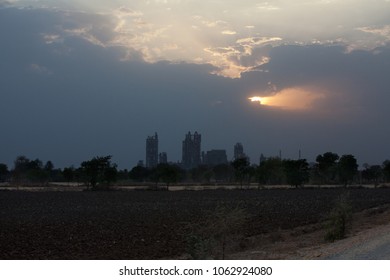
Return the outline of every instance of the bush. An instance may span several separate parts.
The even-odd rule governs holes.
[[[347,229],[351,222],[352,218],[352,207],[350,202],[347,197],[344,195],[339,197],[336,201],[334,206],[330,212],[328,220],[326,224],[326,229],[325,240],[333,242],[336,240],[345,238],[347,231]]]

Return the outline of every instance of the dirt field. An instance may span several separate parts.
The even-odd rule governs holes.
[[[163,259],[190,258],[196,256],[203,258],[261,258],[265,259],[298,258],[307,256],[297,254],[305,249],[323,242],[322,221],[326,218],[336,199],[341,195],[347,195],[357,218],[360,211],[390,203],[390,188],[371,189],[359,188],[334,188],[324,189],[312,188],[306,189],[238,190],[178,191],[150,191],[60,192],[0,191],[0,259]],[[218,233],[218,228],[209,227],[214,223],[224,223],[227,234]],[[231,223],[238,216],[241,222]]]

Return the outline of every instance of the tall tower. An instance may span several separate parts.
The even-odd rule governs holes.
[[[246,156],[244,152],[243,145],[240,143],[236,143],[234,147],[234,160],[242,158],[245,158]]]
[[[191,132],[188,132],[185,137],[182,144],[182,164],[184,168],[189,169],[199,166],[201,162],[201,135],[196,132],[192,135]]]
[[[148,136],[146,140],[146,168],[153,168],[157,166],[158,162],[158,136],[156,132],[154,136]]]

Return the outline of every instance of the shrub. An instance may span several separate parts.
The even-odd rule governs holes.
[[[338,198],[335,203],[334,206],[330,212],[326,225],[326,229],[325,240],[332,242],[336,240],[345,238],[347,230],[347,228],[350,224],[352,219],[352,207],[350,202],[347,197],[348,196],[343,195]]]

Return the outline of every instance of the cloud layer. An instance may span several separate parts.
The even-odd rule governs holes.
[[[332,44],[343,45],[350,51],[358,49],[372,49],[388,44],[390,37],[389,32],[390,2],[385,0],[379,1],[356,0],[282,1],[277,0],[264,2],[251,0],[239,1],[197,1],[193,0],[179,1],[88,1],[84,0],[56,1],[55,6],[49,1],[15,1],[21,5],[26,4],[60,10],[73,11],[77,27],[68,28],[67,31],[84,38],[95,44],[103,46],[117,46],[129,49],[124,59],[134,58],[133,50],[137,51],[145,61],[154,62],[164,60],[194,63],[208,63],[218,68],[214,73],[230,77],[239,77],[242,72],[251,71],[253,67],[260,66],[270,58],[264,50],[264,45],[275,46],[285,44]],[[78,15],[75,11],[82,11]],[[90,15],[101,15],[96,17]]]

